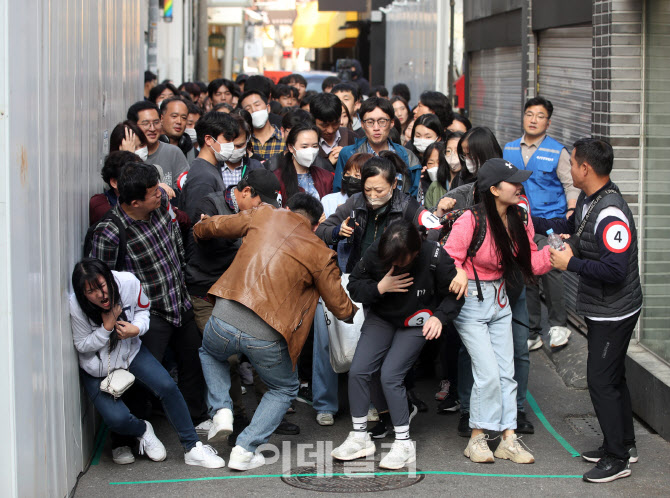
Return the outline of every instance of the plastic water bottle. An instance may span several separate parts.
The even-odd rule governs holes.
[[[553,232],[553,229],[549,229],[547,232],[548,240],[549,245],[556,250],[561,251],[565,250],[565,245],[561,237]]]

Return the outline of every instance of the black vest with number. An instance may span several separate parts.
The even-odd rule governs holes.
[[[583,276],[579,277],[576,311],[582,315],[595,318],[608,318],[627,315],[641,308],[643,299],[639,273],[637,233],[633,215],[616,185],[612,182],[608,188],[617,191],[604,196],[598,203],[590,214],[580,238],[579,247],[582,259],[600,261],[599,247],[595,232],[595,224],[600,212],[608,207],[615,207],[621,210],[628,220],[631,233],[631,241],[628,253],[628,271],[624,280],[617,283],[609,283]],[[582,192],[578,199],[575,212],[577,226],[581,225],[586,194]]]

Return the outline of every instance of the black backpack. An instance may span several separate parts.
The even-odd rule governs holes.
[[[96,230],[103,221],[110,221],[117,226],[118,230],[119,243],[116,262],[113,270],[120,271],[125,271],[126,267],[125,263],[127,239],[126,230],[120,218],[110,209],[100,220],[98,223],[89,227],[86,233],[83,252],[83,257],[89,257],[91,253],[93,244],[93,237]]]
[[[453,210],[443,215],[440,221],[442,225],[440,232],[440,244],[444,246],[457,219],[468,210],[472,211],[475,221],[475,227],[472,240],[466,254],[466,258],[470,258],[471,262],[481,247],[485,238],[487,227],[483,203],[479,203],[471,207],[462,209]],[[520,277],[515,275],[513,278],[505,278],[510,281],[509,287],[512,288],[512,294],[508,288],[508,295],[518,295],[523,288],[523,284],[519,289],[515,283]],[[472,264],[478,292],[478,300],[483,302],[482,290],[475,266]],[[528,212],[518,205],[519,213],[524,224],[528,225]]]

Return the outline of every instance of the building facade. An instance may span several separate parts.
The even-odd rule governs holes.
[[[464,4],[464,20],[466,63],[466,104],[472,124],[491,127],[501,145],[522,135],[522,106],[529,97],[540,95],[552,101],[554,108],[549,134],[570,149],[576,138],[591,136],[607,139],[614,148],[615,158],[612,176],[632,209],[638,230],[643,288],[645,298],[642,316],[628,356],[629,383],[641,387],[633,393],[635,412],[666,438],[670,438],[670,420],[664,410],[670,403],[670,310],[667,305],[670,289],[667,275],[670,268],[670,172],[666,160],[670,153],[670,93],[667,89],[670,73],[670,3],[662,0],[472,0]],[[566,271],[567,304],[574,311],[576,296],[576,276]],[[581,320],[573,311],[570,317],[578,327]]]

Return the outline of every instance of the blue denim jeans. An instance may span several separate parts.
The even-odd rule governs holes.
[[[313,407],[318,413],[322,412],[326,412],[334,415],[338,410],[338,375],[333,369],[330,363],[329,338],[322,302],[319,300],[314,320],[313,362],[312,385]]]
[[[180,441],[186,452],[192,449],[199,440],[195,430],[185,401],[177,385],[169,374],[143,344],[130,365],[129,370],[135,377],[135,382],[141,385],[156,396],[161,402],[165,413],[171,424],[178,434]],[[102,378],[92,376],[81,370],[81,375],[85,390],[110,430],[119,434],[137,437],[141,437],[146,429],[146,423],[134,416],[123,402],[123,397],[115,401],[111,395],[100,391],[100,385]]]
[[[297,371],[293,367],[286,342],[283,338],[273,342],[258,339],[217,318],[212,316],[205,327],[200,355],[203,372],[208,389],[208,403],[211,417],[221,408],[233,409],[232,401],[229,395],[230,385],[230,373],[228,359],[232,354],[245,354],[268,388],[257,408],[250,424],[237,438],[237,444],[248,451],[254,452],[258,446],[267,443],[271,435],[281,422],[292,401],[296,397],[299,387]]]
[[[530,364],[528,346],[529,328],[513,321],[512,326],[514,353],[514,378],[518,384],[517,393],[517,410],[525,413],[525,406]],[[472,368],[470,357],[465,347],[461,346],[458,359],[458,391],[461,404],[461,411],[469,411],[470,405],[470,397],[473,383]],[[528,321],[528,314],[526,300],[526,287],[515,301],[509,299],[513,318],[527,325]]]
[[[514,352],[511,322],[512,314],[503,280],[481,282],[483,302],[478,301],[476,283],[471,280],[468,285],[468,296],[454,324],[472,361],[472,373],[474,381],[470,401],[470,428],[498,431],[509,429],[516,429],[516,398],[517,384],[514,378]]]

